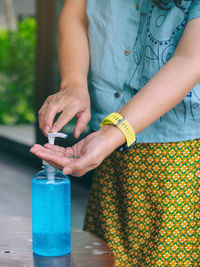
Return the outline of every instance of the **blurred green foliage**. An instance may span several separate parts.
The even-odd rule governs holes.
[[[12,32],[2,28],[0,28],[0,124],[9,124],[32,123],[35,121],[34,106],[34,91],[35,69],[35,55],[36,33],[36,20],[33,18],[26,18],[18,23],[18,28],[16,32]]]

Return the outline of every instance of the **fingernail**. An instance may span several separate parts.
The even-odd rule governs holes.
[[[55,128],[55,127],[51,128],[49,131],[52,133],[53,133],[57,132]]]
[[[36,149],[35,148],[34,146],[30,148],[29,151],[32,152]]]
[[[72,169],[69,167],[66,168],[62,171],[66,174],[68,174],[72,173]]]
[[[76,137],[78,138],[80,135],[80,131],[78,129],[76,132]]]
[[[47,133],[51,130],[50,129],[47,125],[47,127],[45,127],[46,134]]]

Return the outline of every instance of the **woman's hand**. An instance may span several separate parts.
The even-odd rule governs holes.
[[[48,97],[39,111],[39,124],[40,128],[46,136],[47,132],[56,132],[60,131],[63,127],[65,125],[75,116],[77,120],[74,130],[74,134],[75,138],[78,138],[80,134],[84,131],[91,117],[90,110],[90,100],[88,90],[87,88],[84,88],[79,85],[77,86],[73,86],[62,89],[61,91],[55,94]],[[54,119],[57,113],[61,113],[58,118],[56,122],[53,124]]]
[[[98,131],[89,135],[85,138],[76,144],[72,147],[65,148],[48,144],[44,146],[36,145],[33,146],[30,151],[40,158],[44,159],[46,161],[53,166],[62,169],[64,174],[71,174],[78,177],[82,176],[87,172],[95,168],[100,165],[103,160],[125,141],[124,135],[120,132],[118,128],[110,125],[107,125]]]

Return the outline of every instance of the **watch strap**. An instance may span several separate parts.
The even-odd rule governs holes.
[[[136,142],[136,136],[134,131],[132,127],[128,121],[127,121],[125,117],[118,113],[112,113],[106,117],[102,122],[100,126],[102,127],[102,126],[106,124],[110,124],[115,126],[119,128],[124,135],[126,139],[127,145],[127,147],[129,147]]]

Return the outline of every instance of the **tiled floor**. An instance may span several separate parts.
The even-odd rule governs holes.
[[[37,171],[34,167],[14,155],[10,155],[6,153],[1,151],[0,154],[0,213],[18,216],[24,216],[31,217],[31,184],[32,178]],[[84,217],[88,199],[89,189],[76,182],[72,182],[72,226],[81,229],[83,225]]]

